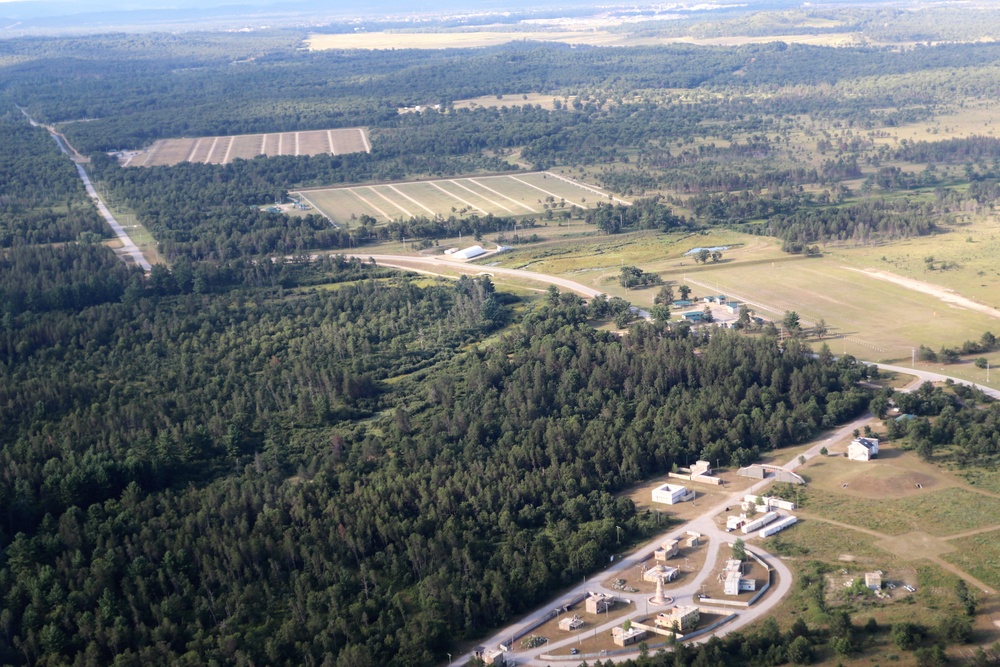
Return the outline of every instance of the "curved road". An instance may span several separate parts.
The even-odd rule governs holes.
[[[444,275],[432,269],[441,268],[480,274],[504,275],[554,285],[577,293],[587,298],[592,298],[605,293],[574,281],[531,271],[473,264],[438,256],[382,255],[363,255],[353,254],[346,257],[365,261],[369,258],[382,265],[432,275]],[[647,311],[633,306],[633,311],[641,317],[649,319],[650,315]]]

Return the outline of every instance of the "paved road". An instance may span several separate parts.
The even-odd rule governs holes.
[[[896,372],[903,374],[913,375],[917,377],[922,381],[939,382],[944,382],[948,380],[952,380],[957,384],[965,384],[976,388],[992,398],[1000,400],[1000,390],[987,386],[974,383],[963,379],[951,377],[943,374],[900,366],[869,362],[863,362],[876,366],[881,370]]]
[[[94,201],[99,211],[122,244],[122,251],[126,254],[148,274],[151,270],[151,266],[139,249],[114,217],[94,188],[86,172],[81,164],[75,163],[76,168],[85,186],[87,193]]]
[[[588,286],[566,279],[526,270],[471,264],[462,261],[435,256],[387,255],[348,255],[364,261],[370,258],[383,265],[437,275],[442,275],[434,270],[444,268],[478,274],[486,273],[496,275],[503,275],[531,280],[542,283],[555,285],[579,294],[590,299],[604,293]],[[647,311],[636,308],[635,312],[641,317],[648,319],[650,315]]]
[[[100,213],[122,244],[122,252],[128,256],[148,274],[151,270],[151,266],[139,249],[114,217],[98,194],[79,160],[75,158],[63,139],[52,127],[42,126],[29,116],[25,110],[18,107],[34,127],[45,127],[62,152],[73,160],[75,166],[88,194],[95,203]]]
[[[697,531],[706,537],[707,559],[699,572],[686,583],[678,587],[668,587],[664,592],[673,599],[673,604],[695,604],[699,602],[694,596],[700,592],[704,581],[720,569],[717,563],[721,545],[733,542],[738,536],[719,530],[713,518],[741,500],[744,495],[770,483],[769,480],[732,494],[716,504],[707,507],[701,516],[683,525],[674,527],[608,568],[601,571],[562,595],[558,599],[539,608],[483,641],[483,646],[492,647],[502,643],[510,643],[511,636],[545,616],[551,610],[566,606],[566,601],[589,591],[610,593],[631,599],[634,609],[625,616],[619,616],[611,621],[600,623],[584,632],[583,637],[596,633],[606,633],[629,618],[641,617],[655,612],[656,608],[647,604],[647,594],[623,594],[606,588],[600,583],[619,574],[623,578],[634,577],[635,568],[652,557],[653,553],[665,539],[682,537],[687,531]],[[777,581],[762,600],[749,609],[725,608],[724,613],[738,611],[738,617],[701,640],[706,641],[711,636],[723,636],[756,621],[771,610],[790,590],[792,579],[791,571],[777,558],[755,545],[752,550],[762,556],[776,571]],[[551,665],[553,660],[541,660],[539,656],[563,647],[571,646],[578,641],[575,634],[569,637],[530,651],[516,651],[514,655],[520,665]],[[624,660],[636,657],[632,655],[610,656],[605,659]],[[463,664],[473,656],[469,654],[456,659],[456,664]],[[581,660],[576,656],[567,656],[568,664],[576,664]]]

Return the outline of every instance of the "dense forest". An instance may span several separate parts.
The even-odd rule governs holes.
[[[872,409],[883,415],[891,400],[916,418],[885,427],[927,459],[994,465],[998,457],[997,409],[960,387],[898,395],[860,388],[872,370],[849,357],[814,356],[801,340],[667,325],[672,291],[661,291],[653,322],[637,322],[627,300],[558,293],[521,299],[496,290],[488,277],[438,282],[315,251],[350,251],[373,241],[499,235],[507,242],[531,239],[548,220],[582,219],[600,233],[695,231],[717,225],[780,238],[789,252],[814,252],[818,242],[874,243],[935,233],[961,212],[988,208],[1000,199],[1000,150],[992,137],[882,143],[900,123],[929,118],[960,90],[994,94],[1000,46],[988,42],[902,49],[771,44],[602,48],[522,42],[484,49],[308,52],[296,31],[0,39],[0,132],[0,647],[0,663],[18,665],[262,664],[349,667],[432,664],[605,564],[610,554],[663,528],[619,492],[696,458],[737,467]],[[380,223],[365,216],[341,228],[320,215],[289,216],[259,210],[297,187],[506,172],[566,166],[633,200],[518,217],[465,214]],[[367,126],[372,153],[243,159],[226,164],[123,169],[104,151],[145,145],[162,137]],[[797,583],[824,613],[783,631],[770,620],[756,631],[635,661],[637,665],[773,665],[834,653],[846,657],[877,631],[822,607],[820,568]],[[132,212],[155,237],[165,260],[147,275],[125,265],[101,241],[109,235],[73,168],[44,129],[31,127],[15,105],[58,127],[90,159],[85,168],[111,200]],[[959,628],[903,628],[929,665]],[[502,108],[456,106],[464,97],[555,95],[551,108],[527,101]],[[660,274],[621,265],[624,287],[659,285]],[[808,136],[817,154],[803,155],[788,141],[792,132]],[[400,115],[398,106],[437,104],[443,111]],[[614,320],[627,336],[593,329],[593,320]]]
[[[551,300],[530,313],[491,346],[459,351],[504,323],[510,314],[486,278],[424,288],[370,264],[335,261],[307,264],[230,265],[228,277],[195,290],[192,277],[158,269],[146,284],[128,282],[120,298],[76,307],[8,303],[2,369],[2,534],[0,593],[5,601],[0,660],[16,663],[261,662],[272,664],[427,664],[449,647],[451,637],[474,636],[518,613],[602,562],[615,544],[615,524],[638,537],[653,526],[615,491],[697,456],[737,465],[859,413],[869,398],[853,385],[868,371],[850,361],[819,361],[794,342],[782,354],[775,339],[676,333],[640,324],[625,341],[589,328],[589,309],[571,294]],[[58,264],[23,259],[10,270],[59,272]],[[319,280],[339,286],[317,292],[303,286]],[[91,272],[118,274],[106,261]]]
[[[89,234],[94,240],[110,235],[110,231],[85,193],[83,186],[71,162],[66,159],[44,129],[31,127],[21,113],[12,106],[0,115],[0,133],[4,138],[0,147],[0,249],[18,245],[74,241]]]

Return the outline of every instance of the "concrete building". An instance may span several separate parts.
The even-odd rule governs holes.
[[[658,580],[668,583],[676,579],[679,574],[679,569],[663,565],[657,565],[644,571],[642,575],[643,580],[649,582],[654,583]]]
[[[663,612],[658,614],[654,621],[655,626],[675,631],[680,634],[686,633],[695,629],[700,619],[700,612],[698,606],[675,606],[668,612]]]
[[[870,589],[876,591],[880,590],[882,586],[882,574],[879,572],[870,572],[865,574],[865,585]]]
[[[848,447],[848,459],[858,461],[869,461],[878,457],[879,445],[879,441],[874,438],[859,437],[853,440]]]
[[[489,665],[505,666],[507,663],[505,652],[499,649],[491,649],[486,651],[482,655],[482,660],[484,664]]]
[[[558,626],[560,630],[567,631],[573,631],[585,625],[582,619],[581,620],[577,614],[572,617],[566,617],[560,620]]]
[[[661,543],[661,548],[653,552],[655,561],[665,561],[677,555],[678,552],[679,540],[675,539],[671,539]]]
[[[612,635],[613,641],[617,646],[622,647],[628,646],[639,642],[645,639],[647,635],[647,630],[633,626],[627,630],[621,626],[612,628]]]
[[[690,467],[679,467],[676,472],[667,473],[669,477],[673,478],[702,483],[716,485],[720,485],[724,482],[719,478],[712,476],[712,470],[710,462],[703,460],[699,460]]]
[[[691,531],[686,531],[687,538],[685,542],[685,546],[689,548],[697,547],[699,545],[702,534],[697,532]]]
[[[593,593],[585,600],[585,609],[587,613],[594,614],[604,613],[611,609],[615,604],[616,598],[612,595],[601,593]]]
[[[695,496],[694,492],[683,486],[670,484],[664,484],[652,491],[652,501],[654,502],[673,505],[682,502],[692,500]]]
[[[742,592],[756,590],[756,580],[743,577],[743,564],[740,560],[730,559],[726,563],[722,576],[724,584],[724,594],[729,595],[738,595]]]

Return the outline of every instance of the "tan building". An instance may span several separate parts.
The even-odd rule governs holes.
[[[623,626],[619,626],[612,629],[612,635],[613,641],[617,646],[624,647],[637,643],[645,639],[647,635],[647,630],[632,626],[627,631]]]
[[[587,613],[594,614],[604,613],[614,606],[616,599],[614,596],[601,593],[593,593],[585,600],[585,609]]]
[[[654,559],[657,561],[664,561],[677,555],[679,544],[679,540],[675,539],[671,539],[662,543],[660,549],[654,551]]]
[[[870,572],[865,574],[865,585],[872,590],[880,590],[882,586],[882,576],[880,572]]]
[[[573,631],[585,625],[582,619],[581,620],[577,614],[572,617],[567,617],[560,620],[558,626],[560,630],[567,631]]]
[[[691,631],[695,629],[700,619],[700,612],[697,606],[675,606],[668,612],[659,613],[654,621],[656,626],[683,634]]]

